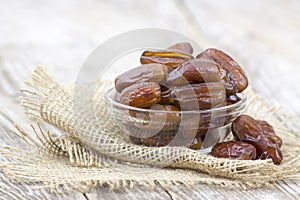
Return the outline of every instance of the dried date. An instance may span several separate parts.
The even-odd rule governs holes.
[[[144,82],[155,82],[160,84],[164,84],[166,79],[166,76],[168,72],[168,70],[167,66],[161,64],[153,63],[151,64],[145,64],[141,66],[131,69],[120,75],[115,79],[115,87],[118,92],[122,92],[123,89],[134,84]]]
[[[268,137],[276,143],[280,147],[282,146],[282,142],[281,138],[276,135],[275,132],[274,128],[266,121],[262,120],[256,120],[259,124],[263,130],[265,135],[266,136]]]
[[[245,72],[243,70],[237,62],[235,61],[228,55],[222,51],[217,49],[212,48],[208,48],[210,49],[205,50],[205,54],[206,52],[210,57],[224,68],[229,71],[235,84],[237,91],[237,92],[241,92],[248,87],[248,79]]]
[[[255,147],[252,145],[244,142],[238,141],[231,141],[227,142],[218,143],[212,148],[212,152],[211,152],[214,157],[223,158],[235,159],[242,160],[252,160],[256,159],[257,156]]]
[[[179,105],[180,105],[181,110],[197,110],[197,106],[195,106],[195,103],[198,103],[198,109],[206,109],[218,106],[225,102],[226,96],[225,90],[223,84],[219,82],[209,82],[211,83],[192,84],[194,85],[186,86],[176,87],[171,90],[170,97],[171,102],[173,102]]]
[[[192,55],[187,54],[179,52],[173,51],[162,51],[157,50],[159,51],[144,51],[140,59],[141,64],[158,63],[163,64],[169,66],[167,67],[175,68],[187,61],[194,58]]]
[[[240,115],[232,124],[232,131],[234,136],[239,140],[253,145],[256,149],[258,158],[263,159],[271,158],[274,164],[280,164],[283,158],[282,153],[279,147],[275,142],[265,135],[263,128],[260,125],[256,120],[249,116],[245,115]]]
[[[186,62],[181,65],[170,73],[167,78],[167,83],[171,85],[179,85],[194,84],[208,82],[219,82],[221,79],[221,74],[220,67],[216,62],[205,59],[193,59]]]
[[[180,116],[179,112],[180,110],[179,108],[173,105],[162,105],[156,104],[150,107],[151,110],[164,111],[166,112],[160,113],[158,112],[154,114],[151,114],[151,118],[155,116],[156,119],[159,118],[165,119],[166,122],[179,122],[181,117]],[[163,121],[164,120],[160,121],[163,122]]]
[[[161,131],[161,130],[166,131],[177,130],[181,119],[180,112],[179,113],[180,109],[173,105],[166,105],[154,104],[154,105],[150,107],[149,112],[145,111],[136,111],[134,117],[141,120],[141,122],[135,122],[135,126],[140,128],[154,132]]]
[[[127,105],[136,107],[141,108],[149,108],[160,101],[161,89],[159,84],[151,82],[146,82],[144,83],[138,83],[134,85],[128,87],[123,90],[120,96],[120,103]]]
[[[237,91],[236,86],[233,80],[231,73],[227,70],[222,67],[220,68],[221,74],[221,80],[224,85],[225,89],[226,89],[226,93],[228,96],[233,95],[235,95]]]
[[[229,71],[220,65],[221,82],[224,84],[226,91],[227,96],[234,95],[236,94],[237,90],[231,74]],[[197,57],[199,60],[200,58],[202,59],[211,60],[209,61],[213,62],[215,61],[205,52],[201,52]]]
[[[240,97],[239,97],[236,95],[230,95],[226,97],[226,105],[231,105],[240,101],[241,100]]]

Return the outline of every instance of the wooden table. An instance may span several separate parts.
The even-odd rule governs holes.
[[[29,77],[29,73],[38,65],[42,65],[61,82],[66,83],[73,81],[86,57],[100,44],[112,36],[122,32],[140,28],[151,27],[169,29],[185,34],[198,42],[204,47],[214,46],[224,50],[235,57],[244,68],[249,76],[252,87],[275,104],[280,104],[285,109],[296,116],[300,116],[300,89],[299,85],[300,63],[300,2],[296,0],[270,0],[262,1],[258,0],[246,1],[233,0],[225,1],[211,1],[207,0],[191,1],[186,0],[142,1],[125,0],[121,1],[98,1],[94,0],[86,1],[81,0],[51,1],[18,0],[2,1],[0,8],[0,112],[8,113],[19,123],[26,124],[22,110],[18,105],[19,88],[23,86],[23,80]],[[231,190],[199,184],[192,188],[176,187],[166,190],[158,186],[155,190],[146,190],[141,188],[112,191],[102,188],[96,188],[86,194],[75,191],[68,195],[54,195],[45,189],[39,190],[33,189],[32,185],[24,184],[14,184],[0,172],[0,199],[7,199],[143,199],[147,198],[158,199],[300,199],[300,183],[284,181],[278,183],[276,187],[271,189],[260,189],[247,191],[237,190]],[[18,145],[18,141],[14,136],[7,134],[7,128],[5,124],[1,125],[0,144],[7,144]]]

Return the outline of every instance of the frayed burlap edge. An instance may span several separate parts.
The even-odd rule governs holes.
[[[275,125],[277,133],[284,141],[283,151],[285,158],[281,166],[274,166],[270,160],[246,161],[239,161],[224,159],[218,159],[189,149],[177,147],[153,148],[146,148],[131,144],[124,138],[120,129],[113,124],[113,120],[108,116],[104,104],[100,100],[96,107],[97,120],[101,119],[101,126],[91,126],[91,122],[95,122],[91,117],[88,112],[84,112],[86,121],[90,129],[81,129],[76,126],[72,107],[72,89],[61,86],[56,82],[40,67],[33,73],[32,79],[25,82],[36,90],[23,90],[27,95],[22,98],[22,104],[26,109],[27,114],[31,117],[42,120],[59,128],[66,132],[70,136],[62,135],[54,138],[50,132],[44,131],[39,124],[33,129],[39,139],[38,142],[18,126],[15,132],[36,150],[31,151],[7,146],[0,151],[3,156],[7,157],[10,161],[1,164],[6,175],[16,181],[25,182],[42,182],[44,187],[48,187],[57,191],[68,191],[74,188],[84,192],[97,185],[109,185],[112,189],[124,187],[132,187],[139,185],[149,188],[154,187],[158,182],[165,187],[172,185],[182,185],[191,186],[197,183],[204,183],[237,188],[255,188],[263,186],[271,186],[274,181],[286,179],[299,179],[299,146],[296,139],[300,136],[298,131],[289,130],[284,121],[290,117],[285,114],[277,107],[271,106],[264,100],[252,91],[248,91],[248,104],[245,112],[257,118],[266,119]],[[177,169],[161,169],[157,162],[158,158],[165,158],[172,163],[168,166]],[[151,159],[145,160],[145,155],[141,156],[141,152],[150,155],[156,155]],[[105,83],[100,83],[101,91],[105,88]],[[104,92],[98,92],[95,97],[99,98]],[[128,150],[138,152],[134,155],[129,154]]]
[[[38,135],[39,141],[35,140],[24,131],[17,126],[16,134],[30,145],[33,151],[23,149],[10,146],[3,146],[1,150],[1,155],[11,160],[1,164],[5,174],[13,180],[18,182],[33,183],[43,183],[39,188],[49,188],[54,192],[64,193],[76,189],[84,193],[88,192],[92,187],[101,186],[107,186],[111,189],[119,189],[124,187],[133,188],[138,186],[151,189],[159,185],[166,188],[172,185],[179,186],[183,185],[189,187],[201,183],[231,188],[239,188],[243,189],[267,186],[272,186],[272,182],[251,182],[235,180],[219,177],[214,177],[207,174],[197,172],[192,170],[176,169],[156,168],[131,164],[125,164],[117,160],[102,155],[84,146],[69,136],[62,135],[52,139],[51,135],[45,134],[39,124],[32,129]]]

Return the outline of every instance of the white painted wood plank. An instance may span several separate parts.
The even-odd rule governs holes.
[[[281,0],[269,1],[252,1],[244,2],[236,0],[222,1],[217,1],[201,0],[199,1],[177,1],[188,9],[189,16],[189,20],[194,20],[195,33],[201,33],[206,39],[210,46],[214,46],[224,50],[234,57],[245,69],[249,76],[251,85],[258,91],[268,98],[274,99],[286,109],[299,115],[300,113],[300,88],[299,84],[300,62],[299,56],[300,48],[300,19],[299,15],[300,11],[300,1],[285,1]]]
[[[105,199],[117,199],[115,200],[121,199],[119,200],[127,199],[129,200],[134,199],[139,200],[150,199],[165,200],[169,200],[170,198],[161,188],[157,187],[154,189],[137,188],[131,189],[126,189],[128,188],[112,191],[107,190],[109,189],[93,189],[88,193],[86,194],[88,199],[90,200]]]
[[[73,199],[84,200],[85,198],[81,192],[75,191],[69,194],[59,195],[61,194],[55,194],[51,192],[47,189],[35,189],[33,188],[39,186],[39,184],[15,183],[7,178],[4,174],[2,170],[0,170],[0,199],[10,200],[13,199],[19,200],[24,199],[40,200],[41,199],[49,200],[60,199]],[[21,123],[17,123],[21,125],[25,123],[28,127],[30,122],[24,119],[26,119],[22,113],[21,108],[16,103],[11,101],[12,100],[4,96],[0,95],[1,102],[0,103],[0,146],[5,145],[10,145],[23,148],[26,144],[22,141],[16,136],[10,133],[9,130],[13,125],[10,120],[18,121]],[[0,160],[4,160],[4,159],[0,154]]]

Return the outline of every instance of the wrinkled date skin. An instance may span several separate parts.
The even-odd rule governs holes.
[[[276,135],[275,132],[274,128],[266,121],[262,120],[256,120],[259,124],[263,130],[265,135],[266,136],[268,137],[276,143],[280,147],[282,146],[282,142],[281,138]]]
[[[167,48],[167,50],[174,51],[176,51],[188,54],[193,54],[193,48],[191,44],[187,42],[180,42],[182,43],[177,43]]]
[[[210,49],[205,50],[205,54],[206,52],[210,57],[224,68],[229,71],[235,84],[237,91],[237,92],[241,92],[248,87],[248,79],[245,72],[243,70],[237,62],[235,61],[228,55],[222,51],[217,49],[212,48],[208,48]]]
[[[223,84],[219,82],[210,82],[212,83],[207,83],[195,84],[188,86],[186,86],[176,87],[171,90],[170,96],[171,102],[175,102],[175,103],[180,105],[181,110],[194,110],[196,109],[194,103],[198,103],[199,109],[206,109],[218,106],[225,102],[226,96],[225,90]]]
[[[123,90],[120,96],[120,98],[119,102],[126,105],[133,106],[139,108],[149,108],[153,105],[159,102],[160,100],[161,89],[159,84],[151,82],[145,82],[143,83],[139,83],[128,87]]]
[[[228,70],[221,66],[220,65],[221,82],[224,84],[226,91],[227,96],[234,95],[236,94],[237,90],[231,74]],[[195,58],[201,59],[199,58],[209,60],[214,62],[214,61],[206,52],[202,52]]]
[[[164,84],[166,79],[166,76],[168,72],[168,70],[167,66],[161,64],[153,63],[151,64],[145,64],[127,71],[124,73],[118,76],[115,80],[115,87],[118,92],[122,92],[123,89],[134,84],[144,82],[155,82],[160,84]]]
[[[245,115],[240,115],[232,124],[232,131],[234,136],[239,140],[253,145],[256,149],[258,158],[263,159],[271,158],[274,164],[280,164],[283,158],[282,153],[278,145],[268,137],[264,134],[264,131],[260,125],[256,120],[249,116]]]
[[[154,63],[158,63],[166,65],[169,67],[173,68],[172,69],[177,67],[187,61],[194,58],[192,55],[187,54],[179,52],[173,51],[165,51],[159,50],[157,51],[144,51],[140,59],[140,62],[143,64]]]
[[[167,78],[167,83],[171,85],[181,85],[194,84],[208,82],[219,82],[221,79],[221,75],[220,66],[215,62],[210,60],[204,59],[198,58],[200,59],[193,59],[186,62],[181,65],[170,73]]]
[[[235,159],[240,160],[255,160],[257,156],[255,147],[252,145],[244,142],[238,141],[231,141],[227,142],[218,143],[212,148],[212,152],[211,152],[214,157],[223,158]]]

